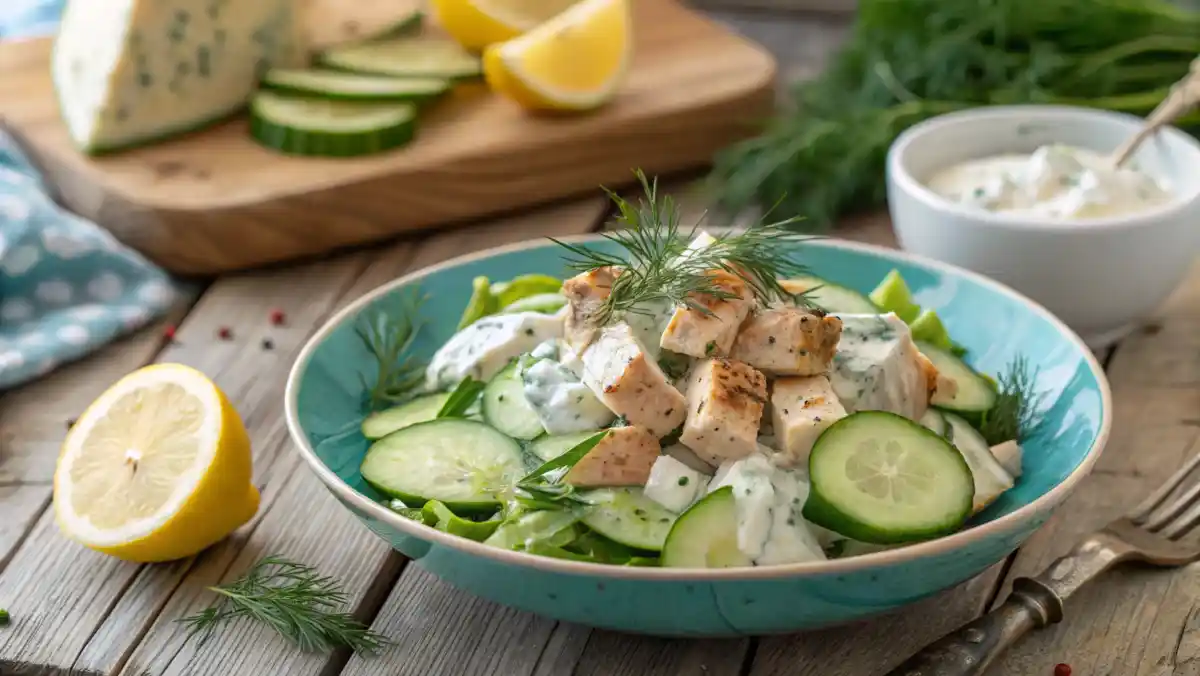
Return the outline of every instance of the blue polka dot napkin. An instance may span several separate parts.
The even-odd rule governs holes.
[[[12,139],[0,131],[0,391],[21,384],[93,351],[117,337],[145,325],[168,309],[178,292],[169,277],[137,253],[121,244],[106,230],[59,207],[50,197],[40,175]]]
[[[0,0],[0,38],[27,37],[39,36],[52,34],[57,27],[65,0]]]

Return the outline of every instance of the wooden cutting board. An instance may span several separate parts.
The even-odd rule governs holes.
[[[672,0],[634,0],[635,56],[624,87],[612,105],[589,115],[562,117],[531,116],[476,84],[439,104],[421,119],[417,142],[399,150],[366,158],[324,159],[286,157],[258,146],[248,136],[244,119],[155,145],[101,158],[86,158],[73,148],[61,123],[49,76],[49,38],[0,44],[0,116],[26,142],[59,191],[65,206],[100,224],[165,268],[180,274],[214,274],[319,254],[420,229],[442,227],[575,194],[631,183],[634,167],[654,175],[705,165],[716,150],[749,133],[772,105],[775,63],[763,49]],[[408,8],[394,0],[308,0],[314,44],[329,44],[390,24]]]

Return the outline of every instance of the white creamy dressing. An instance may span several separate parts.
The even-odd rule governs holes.
[[[774,466],[766,456],[758,452],[738,460],[722,464],[709,486],[709,493],[725,486],[732,486],[737,514],[737,541],[739,550],[751,559],[755,565],[764,565],[822,560],[826,559],[823,549],[801,513],[809,492],[809,484],[801,472],[785,470]]]
[[[531,351],[531,363],[524,363],[520,372],[525,399],[530,404],[548,434],[555,435],[599,429],[614,420],[615,416],[592,392],[572,369],[558,361],[559,350],[556,341],[547,341]]]
[[[532,312],[525,312],[503,315],[487,316],[466,327],[452,336],[435,354],[426,370],[426,386],[431,392],[455,387],[466,375],[486,382],[513,359],[531,350],[548,339],[562,337],[564,324],[561,316]]]
[[[931,190],[953,201],[999,213],[1045,216],[1067,220],[1113,216],[1146,211],[1173,200],[1173,196],[1167,187],[1128,163],[1115,169],[1107,156],[1076,147],[1055,144],[1041,147],[1029,155],[1006,154],[969,161],[948,168],[934,175],[927,184]]]

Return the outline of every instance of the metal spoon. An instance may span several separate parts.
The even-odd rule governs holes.
[[[1171,123],[1188,112],[1192,108],[1200,104],[1200,56],[1191,63],[1188,74],[1172,86],[1167,96],[1147,117],[1144,125],[1137,134],[1128,139],[1111,154],[1113,167],[1119,168],[1133,153],[1141,143],[1155,133],[1162,127]]]

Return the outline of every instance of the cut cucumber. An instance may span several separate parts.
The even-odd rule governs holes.
[[[369,34],[359,39],[358,43],[372,42],[416,33],[421,29],[424,23],[424,13],[419,10],[413,10],[408,14],[390,25]]]
[[[525,473],[520,444],[492,427],[477,421],[443,418],[406,427],[375,442],[368,451],[360,469],[364,479],[376,489],[413,507],[422,505],[429,499],[439,500],[456,512],[490,512],[499,505],[493,490],[513,483]]]
[[[318,57],[318,61],[324,66],[346,71],[396,77],[428,77],[455,80],[479,78],[482,74],[481,60],[451,40],[434,36],[418,35],[331,48]]]
[[[947,424],[945,419],[941,413],[935,409],[927,409],[919,421],[922,425],[936,434],[945,437],[947,432]]]
[[[451,393],[438,393],[420,397],[401,405],[369,414],[362,424],[362,433],[368,440],[377,440],[391,433],[414,424],[435,419],[438,413],[449,397]]]
[[[416,127],[416,108],[410,103],[356,103],[291,97],[267,91],[261,91],[255,95],[251,103],[250,127],[252,136],[261,144],[287,154],[312,156],[351,157],[379,152],[404,145],[414,138]]]
[[[980,413],[990,409],[995,405],[997,394],[995,386],[960,359],[950,352],[930,343],[918,341],[916,344],[921,351],[935,366],[941,377],[954,381],[957,386],[953,396],[946,396],[941,392],[935,392],[930,404],[946,410],[968,413]]]
[[[719,568],[748,567],[753,565],[752,560],[739,549],[737,533],[738,516],[732,486],[725,486],[714,491],[695,503],[677,519],[668,536],[662,550],[661,563],[662,567],[697,568]]]
[[[602,489],[585,493],[581,496],[595,504],[583,518],[583,523],[597,532],[615,542],[638,549],[650,551],[661,551],[677,516],[644,496],[640,488]]]
[[[446,79],[426,78],[402,79],[380,76],[349,73],[327,70],[287,69],[272,69],[267,72],[262,81],[262,88],[290,94],[326,99],[373,102],[402,101],[420,102],[435,98],[449,91],[450,83]]]
[[[593,430],[583,432],[558,435],[542,435],[529,444],[528,450],[543,461],[550,461],[560,456],[594,435],[601,430]]]
[[[1014,479],[995,457],[983,436],[964,419],[951,413],[945,413],[944,418],[947,424],[947,438],[961,453],[970,469],[974,484],[973,511],[977,512],[981,510],[1014,485]]]
[[[568,303],[566,297],[559,293],[541,293],[517,300],[501,309],[500,313],[535,312],[550,314],[554,313]]]
[[[517,371],[518,363],[513,362],[496,374],[488,383],[483,393],[482,402],[483,417],[486,422],[514,439],[531,440],[543,434],[545,430],[536,413],[525,398],[524,385]]]
[[[805,291],[805,296],[809,301],[828,312],[852,314],[880,314],[881,310],[864,294],[844,286],[839,285],[817,277],[805,276],[787,280],[796,288]]]
[[[945,535],[959,528],[971,512],[974,489],[972,474],[962,455],[947,440],[913,421],[893,413],[881,411],[861,411],[842,418],[826,429],[816,441],[809,459],[811,489],[802,514],[807,520],[856,540],[878,544],[909,542]]]
[[[906,323],[911,323],[917,318],[920,312],[920,307],[913,302],[911,292],[898,270],[893,269],[869,295],[869,299],[884,312],[893,312]]]

